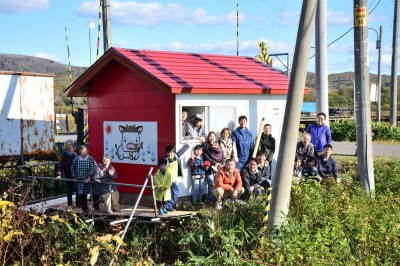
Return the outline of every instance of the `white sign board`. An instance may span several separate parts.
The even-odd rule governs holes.
[[[377,89],[378,88],[376,84],[372,83],[370,85],[370,101],[373,102],[377,102],[377,98],[378,94]]]
[[[157,122],[120,121],[106,121],[103,123],[104,149],[104,154],[110,155],[114,163],[140,164],[147,165],[157,165],[157,160],[158,156],[157,151]]]

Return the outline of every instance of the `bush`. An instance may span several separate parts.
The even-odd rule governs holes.
[[[342,185],[321,185],[315,182],[305,183],[292,187],[289,215],[285,224],[280,228],[271,232],[267,240],[261,242],[258,233],[260,231],[263,205],[263,201],[254,201],[238,210],[225,207],[219,215],[214,213],[204,214],[195,231],[182,238],[181,242],[181,249],[188,251],[188,265],[221,265],[225,264],[244,265],[259,265],[263,264],[286,265],[399,265],[400,257],[398,251],[400,247],[400,209],[398,205],[400,201],[400,166],[399,161],[377,161],[375,169],[376,190],[374,200],[368,197],[356,177],[356,163],[353,159],[339,162],[341,170]],[[219,223],[220,228],[210,227],[210,223]],[[224,242],[226,238],[236,240],[232,242]],[[225,243],[219,247],[215,243]],[[234,249],[231,253],[225,249]],[[247,235],[242,231],[243,227]]]
[[[380,159],[374,160],[375,172],[375,199],[368,197],[357,178],[357,164],[355,158],[339,157],[338,162],[342,184],[321,185],[315,182],[305,183],[292,187],[289,212],[286,222],[279,229],[271,230],[269,235],[261,238],[262,221],[265,207],[263,199],[250,200],[247,205],[224,205],[222,211],[217,211],[213,208],[200,209],[196,219],[179,219],[165,220],[158,224],[132,224],[127,233],[123,243],[118,236],[123,228],[93,227],[85,223],[77,217],[69,221],[63,217],[31,214],[18,209],[11,198],[11,190],[4,194],[0,202],[1,233],[0,238],[0,261],[7,265],[21,265],[22,261],[35,265],[90,265],[105,265],[110,263],[116,243],[122,243],[122,248],[115,261],[115,265],[291,265],[400,265],[400,182],[400,161]]]
[[[330,126],[333,140],[338,141],[356,141],[356,125],[354,119],[348,119],[330,123]],[[372,140],[377,141],[400,141],[400,128],[391,125],[391,124],[384,122],[372,122],[371,132],[372,134]]]

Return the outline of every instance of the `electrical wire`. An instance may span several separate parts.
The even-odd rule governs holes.
[[[355,28],[353,27],[352,26],[349,30],[333,41],[326,46],[328,47],[334,43],[339,40],[346,35],[352,30]],[[311,58],[315,57],[315,54],[313,55],[308,59],[313,59]]]
[[[372,13],[378,6],[380,4],[381,0],[378,0],[378,2],[375,6],[368,14],[368,15]]]

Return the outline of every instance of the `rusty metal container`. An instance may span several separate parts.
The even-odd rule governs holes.
[[[7,72],[0,70],[0,160],[4,161],[9,159],[23,156],[27,158],[39,158],[55,156],[56,152],[55,143],[54,94],[54,76],[46,74]]]

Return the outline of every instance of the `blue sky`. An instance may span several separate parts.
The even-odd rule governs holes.
[[[269,53],[289,53],[292,61],[302,3],[300,0],[195,0],[155,1],[111,0],[112,45],[125,48],[224,54],[236,55],[236,4],[239,4],[239,55],[255,56],[259,53],[258,40],[270,42]],[[0,53],[29,55],[50,59],[66,64],[68,60],[65,36],[65,26],[68,30],[71,64],[77,66],[87,66],[96,59],[96,53],[99,1],[57,0],[0,0],[0,15],[1,31]],[[369,0],[368,5],[368,12],[374,9],[368,18],[369,27],[379,30],[380,24],[384,28],[382,47],[382,74],[390,74],[392,46],[394,0]],[[353,0],[327,0],[328,43],[338,38],[353,26]],[[328,73],[338,73],[346,71],[354,71],[353,30],[328,48]],[[370,73],[377,73],[378,51],[374,48],[377,36],[373,30],[369,30],[369,51]],[[313,59],[309,59],[309,71],[315,72]],[[284,69],[281,64],[275,59],[274,67]],[[96,24],[93,29],[89,29],[89,20]],[[102,40],[99,55],[103,53]],[[89,31],[91,38],[91,50],[89,44]],[[310,55],[314,54],[313,48]]]

